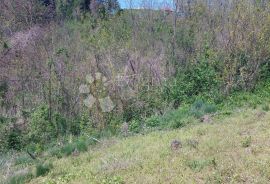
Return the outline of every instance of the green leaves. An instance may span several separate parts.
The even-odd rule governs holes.
[[[4,42],[3,44],[3,48],[6,49],[10,48],[9,47],[7,43],[8,42]]]

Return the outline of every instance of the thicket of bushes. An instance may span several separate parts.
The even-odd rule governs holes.
[[[101,19],[90,14],[85,14],[79,19],[70,19],[60,23],[53,20],[48,24],[43,25],[36,39],[20,47],[2,48],[1,56],[6,62],[0,73],[1,78],[0,91],[1,112],[0,123],[1,132],[0,137],[1,150],[12,149],[22,150],[28,144],[33,143],[42,146],[69,136],[115,134],[119,132],[123,123],[128,122],[130,131],[139,132],[146,127],[163,127],[178,128],[190,122],[192,118],[198,118],[204,114],[214,112],[217,107],[225,106],[225,100],[230,104],[237,103],[229,100],[236,94],[240,96],[254,90],[258,84],[263,83],[267,80],[270,73],[269,63],[270,55],[270,27],[269,4],[261,4],[242,1],[234,1],[228,6],[213,3],[211,6],[200,2],[192,3],[190,8],[183,6],[187,16],[181,14],[177,17],[162,11],[148,10],[126,10],[120,14]],[[115,107],[112,112],[101,113],[99,107],[91,109],[84,106],[84,97],[79,92],[80,85],[87,83],[85,79],[88,74],[93,75],[98,72],[107,79],[105,91],[111,97]],[[102,131],[96,127],[101,121],[104,125]],[[4,37],[4,43],[8,42],[8,37]],[[176,25],[171,23],[175,17]],[[23,119],[23,123],[19,123],[18,119]],[[71,145],[70,150],[75,148]]]

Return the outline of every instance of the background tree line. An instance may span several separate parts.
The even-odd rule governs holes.
[[[10,0],[3,0],[0,5],[1,11],[0,16],[2,21],[1,30],[2,34],[4,33],[8,34],[12,34],[13,31],[17,31],[23,29],[28,28],[36,24],[45,23],[58,20],[59,21],[72,18],[82,18],[87,13],[89,13],[96,17],[106,18],[108,16],[113,13],[117,13],[118,10],[120,10],[120,6],[117,0],[29,0]]]

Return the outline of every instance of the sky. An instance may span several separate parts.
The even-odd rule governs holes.
[[[172,4],[173,0],[119,0],[119,2],[121,6],[121,8],[130,8],[130,7],[134,8],[149,7],[154,8],[158,8],[166,6],[167,7],[172,6]]]

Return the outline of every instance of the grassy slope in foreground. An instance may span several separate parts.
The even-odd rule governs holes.
[[[78,157],[70,157],[57,160],[53,162],[54,168],[47,176],[34,179],[31,183],[121,183],[225,183],[270,183],[270,113],[266,113],[258,110],[246,110],[235,114],[229,118],[220,120],[216,119],[214,123],[208,124],[191,125],[182,129],[170,131],[159,131],[151,133],[147,135],[140,135],[123,139],[116,139],[104,141],[101,145],[86,153],[82,154]],[[178,152],[170,150],[170,142],[174,139],[181,140],[183,146]]]

